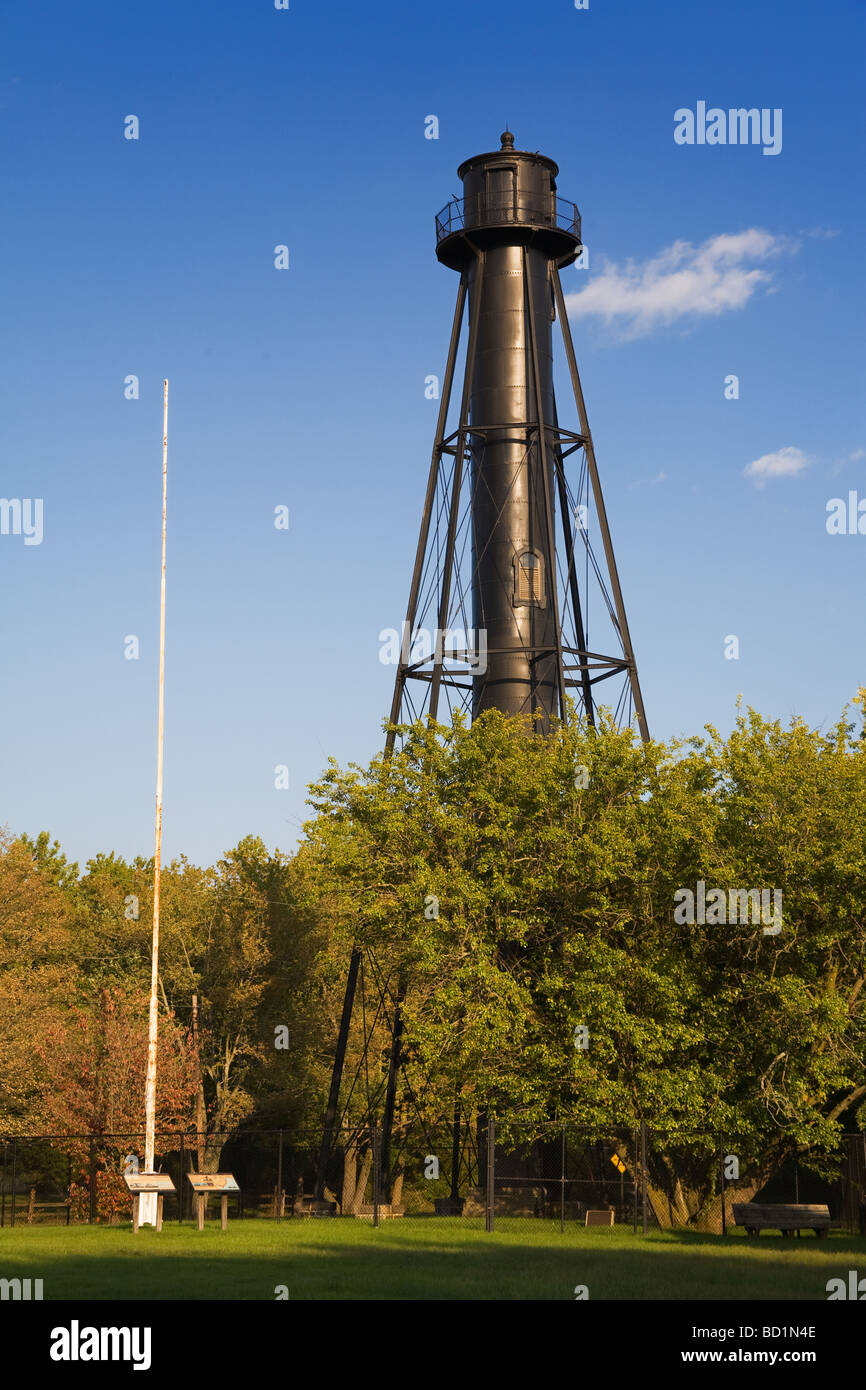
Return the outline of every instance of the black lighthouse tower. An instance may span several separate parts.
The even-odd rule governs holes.
[[[542,154],[514,149],[514,135],[505,131],[498,150],[470,158],[459,167],[465,195],[448,203],[436,218],[436,256],[460,278],[390,716],[386,753],[394,748],[395,725],[425,716],[443,720],[458,709],[475,716],[489,708],[530,716],[542,732],[572,716],[595,725],[599,693],[621,724],[635,722],[644,741],[650,737],[559,274],[581,253],[581,221],[577,206],[557,195],[558,165]],[[342,1076],[362,955],[356,947],[350,962],[314,1195],[321,1197],[339,1109]],[[401,1004],[408,983],[403,979],[384,985],[392,1040],[380,1128],[382,1187],[388,1188],[390,1140],[401,1054]],[[554,389],[554,326],[558,322],[570,384],[570,428],[561,424]],[[468,323],[459,397],[455,387],[466,319]]]

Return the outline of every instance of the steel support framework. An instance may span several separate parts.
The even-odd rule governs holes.
[[[531,390],[527,418],[516,427],[527,455],[534,449],[541,456],[542,474],[556,485],[542,488],[546,551],[557,560],[550,566],[549,597],[555,617],[553,641],[525,649],[532,669],[554,660],[557,718],[567,724],[572,700],[579,719],[594,727],[598,716],[597,685],[620,675],[625,685],[613,713],[626,722],[636,721],[643,742],[650,736],[558,266],[550,265],[551,291],[564,345],[579,429],[561,428],[554,399],[551,419],[546,419],[540,374],[537,315],[528,286],[527,248],[523,246],[524,309]],[[516,431],[514,422],[477,424],[469,417],[485,271],[485,251],[463,236],[477,258],[471,296],[467,271],[461,273],[386,739],[385,757],[392,755],[399,725],[425,716],[437,721],[444,691],[452,714],[456,708],[471,713],[478,701],[479,681],[471,666],[478,656],[478,616],[467,611],[478,547],[472,528],[477,461],[488,437]],[[381,1133],[383,1201],[389,1200],[391,1139],[403,1042],[402,1002],[408,983],[402,974],[392,995],[387,980],[380,982],[380,1008],[391,1004],[391,1040]],[[326,1163],[331,1152],[362,952],[356,945],[350,963],[316,1181],[316,1196],[322,1196]],[[587,637],[588,596],[593,588],[601,594],[606,621],[619,649],[615,655],[590,649]],[[467,298],[469,302],[469,329],[457,428],[447,431]],[[416,634],[427,613],[435,613],[436,629],[431,651],[412,656]],[[587,501],[581,505],[569,484],[565,462],[582,451],[584,460],[578,491]],[[588,516],[591,505],[601,540],[604,568],[596,556],[589,537]],[[445,635],[451,631],[466,633],[466,648],[445,649]],[[560,553],[565,559],[560,607],[557,563]],[[586,566],[582,593],[578,567],[581,551]],[[460,557],[472,543],[469,572]],[[459,1117],[455,1115],[454,1145],[459,1144]],[[412,682],[420,686],[420,700],[412,700]],[[473,631],[477,650],[470,650],[468,632]],[[364,1060],[370,1035],[364,1027]],[[557,522],[563,545],[557,546]]]

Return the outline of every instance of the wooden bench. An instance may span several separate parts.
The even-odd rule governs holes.
[[[315,1217],[330,1217],[336,1215],[337,1205],[336,1201],[318,1198],[311,1194],[298,1193],[290,1196],[288,1203],[290,1216]]]
[[[735,1224],[743,1226],[749,1236],[759,1236],[762,1229],[778,1229],[784,1237],[790,1237],[794,1230],[813,1229],[818,1237],[827,1237],[831,1224],[829,1207],[821,1204],[789,1204],[735,1203],[732,1207]]]

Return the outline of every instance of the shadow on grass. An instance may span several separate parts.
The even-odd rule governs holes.
[[[529,1240],[525,1231],[505,1229],[490,1235],[449,1220],[435,1226],[401,1221],[379,1227],[288,1222],[263,1229],[256,1223],[233,1224],[225,1234],[212,1227],[201,1234],[187,1227],[137,1233],[121,1228],[66,1230],[52,1249],[51,1232],[45,1228],[19,1241],[0,1238],[0,1277],[42,1278],[45,1299],[274,1300],[281,1285],[292,1300],[574,1300],[576,1286],[587,1285],[590,1299],[777,1301],[826,1300],[826,1281],[858,1268],[866,1274],[866,1239],[840,1236],[825,1240],[765,1238],[758,1242],[691,1232],[652,1232],[646,1239],[629,1231],[544,1233],[545,1243]]]

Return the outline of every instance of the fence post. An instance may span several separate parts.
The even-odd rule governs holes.
[[[92,1136],[90,1140],[89,1159],[90,1193],[89,1218],[89,1224],[93,1224],[96,1216],[96,1171],[95,1148],[95,1141]]]
[[[639,1136],[637,1128],[635,1128],[633,1136],[633,1235],[637,1233],[638,1189]]]
[[[494,1229],[495,1213],[495,1120],[492,1114],[488,1116],[487,1131],[486,1158],[487,1179],[486,1184],[486,1199],[485,1230],[492,1233]]]
[[[66,1219],[65,1223],[68,1227],[71,1222],[72,1195],[71,1191],[72,1181],[72,1171],[71,1156],[68,1152],[67,1157],[67,1188]]]
[[[17,1196],[16,1191],[17,1144],[17,1139],[13,1137],[12,1142],[12,1174],[11,1197],[11,1226],[15,1227],[16,1205]]]
[[[185,1176],[184,1165],[185,1167],[185,1149],[184,1134],[181,1130],[180,1135],[180,1165],[178,1189],[178,1220],[179,1224],[183,1223]]]
[[[450,1194],[450,1200],[453,1206],[451,1215],[457,1214],[455,1209],[459,1201],[459,1179],[460,1157],[461,1123],[461,1112],[459,1102],[455,1103],[452,1127],[451,1183]]]
[[[565,1195],[566,1171],[566,1135],[565,1126],[563,1123],[561,1137],[561,1192],[560,1215],[560,1234],[564,1233],[564,1217]]]
[[[645,1236],[648,1232],[647,1193],[647,1171],[646,1148],[646,1123],[641,1119],[640,1133],[641,1143],[641,1175],[642,1197],[642,1232]]]
[[[727,1232],[726,1213],[726,1185],[725,1162],[725,1151],[724,1136],[720,1135],[719,1143],[720,1147],[720,1181],[721,1203],[721,1215],[722,1235],[726,1236]]]
[[[4,1138],[3,1145],[3,1165],[2,1180],[0,1180],[0,1228],[5,1226],[6,1186],[7,1157],[8,1143]]]
[[[282,1216],[283,1150],[283,1129],[278,1130],[278,1148],[277,1179],[275,1199],[275,1219],[280,1220]]]
[[[372,1154],[373,1154],[372,1167],[372,1221],[374,1228],[378,1228],[380,1220],[379,1206],[380,1186],[380,1154],[379,1131],[378,1126],[373,1126],[371,1132]]]

